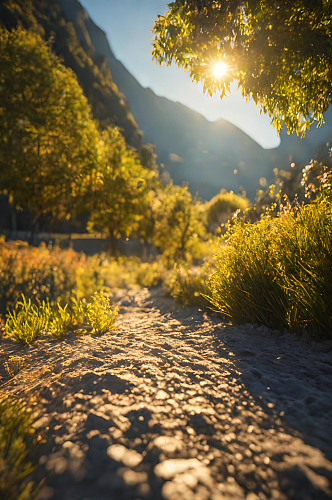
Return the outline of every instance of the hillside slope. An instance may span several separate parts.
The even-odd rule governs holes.
[[[324,157],[326,157],[328,153],[328,148],[332,146],[332,107],[324,115],[325,122],[319,129],[314,123],[303,139],[295,134],[289,135],[283,130],[280,135],[281,141],[280,146],[275,150],[276,158],[280,158],[281,162],[289,161],[293,161],[297,163],[307,163],[318,154]]]

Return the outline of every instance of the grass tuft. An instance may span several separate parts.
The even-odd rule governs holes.
[[[54,336],[58,338],[62,338],[65,334],[72,330],[74,325],[73,320],[72,314],[68,310],[68,303],[63,308],[58,302],[57,309],[50,315],[50,319],[47,330]]]
[[[114,329],[114,325],[115,319],[118,313],[118,307],[112,309],[109,299],[104,292],[96,292],[92,297],[91,303],[87,303],[73,298],[70,308],[67,303],[63,308],[58,302],[53,310],[48,302],[43,302],[39,305],[31,304],[31,299],[27,300],[22,294],[22,300],[16,304],[14,311],[7,313],[7,319],[5,327],[6,335],[10,336],[24,345],[29,344],[38,338],[41,333],[48,330],[52,335],[60,339],[70,331],[84,328],[92,330],[93,333],[104,333],[109,332]]]
[[[7,313],[6,317],[7,319],[5,329],[6,334],[14,338],[23,344],[28,344],[32,342],[47,328],[51,311],[48,303],[43,301],[41,305],[32,304],[30,299],[26,300],[25,296],[22,293],[22,300],[16,303],[14,310]]]
[[[21,371],[25,369],[25,368],[30,365],[22,358],[17,356],[10,356],[8,360],[5,364],[5,369],[7,373],[9,378],[13,378],[14,377]]]
[[[85,310],[89,325],[91,325],[93,333],[107,333],[114,329],[114,325],[115,319],[118,313],[118,306],[112,311],[108,297],[104,294],[100,292],[101,293],[95,293],[92,298],[92,302],[86,305],[86,309]]]

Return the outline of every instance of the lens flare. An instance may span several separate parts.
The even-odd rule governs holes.
[[[213,67],[213,75],[217,78],[221,78],[227,73],[228,67],[226,63],[222,62],[217,62]]]

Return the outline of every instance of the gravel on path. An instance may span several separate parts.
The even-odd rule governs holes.
[[[2,385],[1,389],[12,394],[38,396],[41,413],[35,425],[45,439],[34,458],[38,465],[34,475],[37,482],[45,478],[39,500],[163,500],[327,500],[332,498],[332,356],[327,347],[311,346],[289,334],[277,335],[252,325],[234,326],[190,307],[176,311],[172,300],[163,298],[159,289],[153,291],[142,290],[121,303],[116,332],[101,336],[70,334],[60,341],[44,336],[26,349],[5,338],[0,346],[0,363],[12,355],[22,355],[30,364],[28,368]]]

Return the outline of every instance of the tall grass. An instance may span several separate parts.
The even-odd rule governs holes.
[[[48,303],[42,302],[38,307],[36,304],[32,304],[30,299],[27,300],[23,294],[22,296],[22,300],[16,303],[15,308],[7,313],[7,319],[5,329],[6,334],[12,337],[16,340],[24,344],[28,344],[34,341],[40,334],[40,333],[46,329],[51,315],[51,311]]]
[[[226,244],[215,257],[216,270],[208,280],[209,298],[215,308],[237,322],[262,323],[275,329],[285,327],[294,332],[305,328],[320,337],[332,337],[332,207],[331,196],[322,195],[318,200],[309,205],[280,213],[274,218],[268,213],[256,224],[237,222],[230,228],[226,236]]]
[[[22,294],[31,299],[33,303],[44,300],[68,302],[73,293],[79,298],[92,295],[95,291],[100,290],[105,286],[106,279],[104,266],[101,257],[89,257],[71,250],[62,250],[58,247],[49,248],[44,245],[37,247],[29,247],[27,243],[21,242],[15,242],[10,244],[0,241],[0,313],[5,314],[7,307],[12,308],[21,298]]]
[[[28,410],[26,403],[16,400],[8,395],[0,394],[0,496],[1,500],[32,500],[36,498],[38,490],[32,481],[28,479],[33,470],[33,466],[28,460],[28,453],[32,451],[35,443],[34,430],[32,424],[31,414]]]

